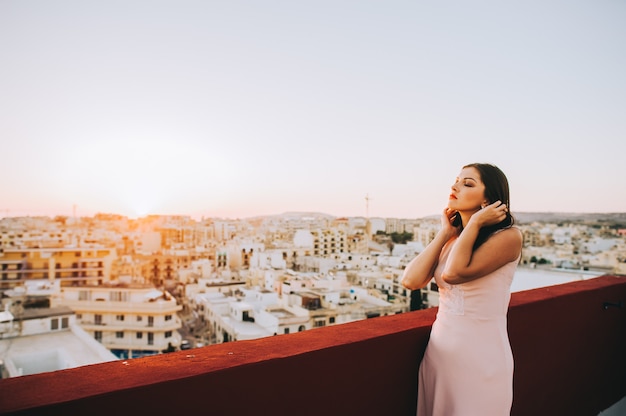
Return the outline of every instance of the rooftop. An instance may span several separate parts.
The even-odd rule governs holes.
[[[74,312],[65,306],[54,308],[45,308],[25,309],[18,319],[3,323],[0,327],[0,356],[0,375],[14,377],[53,371],[89,365],[118,359],[113,354],[90,336],[75,323]],[[67,324],[57,324],[56,328],[52,329],[48,318],[53,318],[63,316],[67,320]],[[22,329],[14,331],[16,326]]]

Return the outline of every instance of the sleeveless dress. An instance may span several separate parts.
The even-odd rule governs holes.
[[[441,277],[450,249],[443,255],[433,275],[439,288],[439,308],[425,353],[419,368],[417,416],[497,416],[510,415],[513,395],[513,358],[508,337],[506,316],[510,298],[510,288],[519,259],[509,263],[485,276],[463,284],[453,285],[444,282]]]

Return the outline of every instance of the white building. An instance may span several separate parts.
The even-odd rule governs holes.
[[[327,257],[337,253],[343,253],[347,251],[347,236],[345,231],[341,228],[331,227],[332,228],[318,229],[311,230],[311,234],[313,238],[313,256]]]
[[[58,295],[52,297],[52,306],[67,306],[76,312],[77,321],[85,331],[120,358],[133,358],[157,353],[178,348],[181,342],[181,337],[177,330],[183,326],[177,312],[182,308],[170,294],[148,285],[113,284],[99,286],[63,287]]]
[[[250,268],[268,269],[283,270],[287,268],[287,263],[284,255],[283,254],[283,250],[275,249],[269,249],[271,250],[258,251],[253,253],[250,259],[250,263],[249,264]]]
[[[117,360],[116,356],[91,337],[76,324],[76,317],[73,311],[66,307],[26,309],[14,315],[7,310],[0,312],[0,378],[21,376],[71,368],[103,362]]]
[[[204,313],[204,320],[208,322],[213,336],[211,343],[220,343],[233,341],[254,339],[266,337],[275,334],[255,322],[255,313],[253,305],[240,298],[230,296],[226,296],[222,293],[214,293],[196,294],[195,303],[203,305]]]

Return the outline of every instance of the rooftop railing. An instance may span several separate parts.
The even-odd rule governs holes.
[[[415,415],[418,370],[437,309],[429,309],[254,340],[233,342],[138,359],[122,360],[60,371],[0,380],[0,413],[15,415],[135,415],[139,414],[288,415]],[[587,280],[513,293],[508,316],[509,334],[515,361],[513,415],[597,415],[626,396],[626,277],[603,276]]]

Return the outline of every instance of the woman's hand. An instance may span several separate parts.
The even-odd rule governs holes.
[[[498,200],[491,204],[483,208],[475,213],[471,216],[470,221],[476,223],[480,227],[491,226],[499,223],[503,221],[506,217],[508,210],[505,204]]]
[[[441,218],[442,232],[447,236],[446,241],[447,240],[459,234],[461,228],[453,225],[453,222],[456,217],[460,215],[457,211],[451,209],[446,207],[443,211]]]

